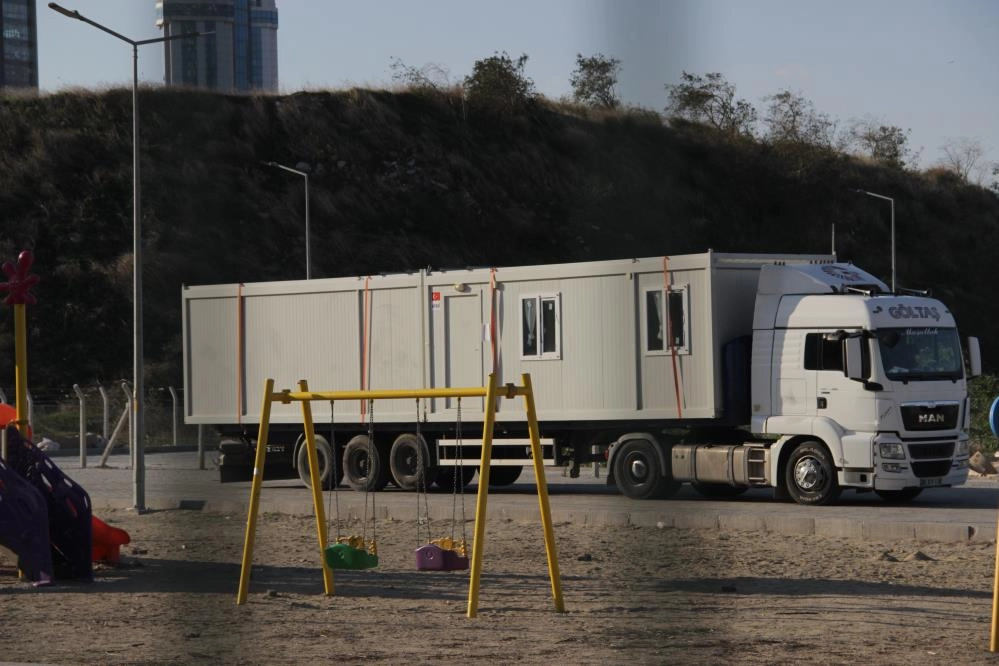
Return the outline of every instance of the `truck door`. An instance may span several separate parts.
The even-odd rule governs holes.
[[[813,375],[807,372],[803,363],[804,351],[804,332],[796,329],[783,329],[774,331],[773,376],[775,380],[773,388],[773,412],[775,416],[806,416],[814,413],[814,405],[810,405],[808,396],[814,394]]]

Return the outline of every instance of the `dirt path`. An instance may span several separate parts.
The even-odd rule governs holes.
[[[131,533],[132,544],[123,548],[125,567],[97,569],[94,583],[63,583],[39,590],[17,579],[11,558],[0,557],[0,660],[69,664],[124,663],[305,663],[332,658],[349,663],[416,663],[433,660],[582,664],[666,664],[771,663],[802,664],[999,663],[999,656],[988,652],[995,550],[992,544],[875,543],[812,537],[725,535],[695,530],[556,526],[566,614],[554,612],[540,525],[493,521],[487,528],[478,618],[466,619],[468,573],[416,572],[412,550],[419,544],[415,522],[378,522],[380,565],[376,570],[335,572],[335,597],[324,598],[313,518],[271,514],[260,516],[249,597],[246,606],[235,606],[245,517],[177,510],[137,515],[122,510],[101,517]]]

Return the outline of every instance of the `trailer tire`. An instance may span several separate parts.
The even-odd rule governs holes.
[[[324,490],[329,490],[342,481],[343,473],[341,466],[337,466],[334,472],[334,457],[330,445],[324,437],[319,434],[315,435],[320,478],[320,487]],[[311,488],[311,480],[310,476],[307,444],[303,441],[299,447],[296,458],[296,466],[300,480],[305,484],[307,488]]]
[[[453,465],[438,467],[435,484],[441,490],[447,492],[456,492],[467,486],[473,478],[476,471],[476,467],[470,466],[464,466],[460,467],[460,478],[461,485],[456,487],[455,482],[459,477],[456,473]]]
[[[784,469],[784,478],[789,495],[797,504],[818,506],[832,503],[839,497],[841,489],[837,481],[836,470],[831,456],[825,446],[815,440],[802,441],[791,453]]]
[[[394,441],[389,454],[389,466],[395,485],[404,490],[417,490],[420,472],[419,463],[422,462],[422,472],[424,476],[423,489],[427,487],[434,482],[436,475],[436,469],[430,465],[429,449],[423,437],[410,433],[400,434]]]
[[[377,448],[369,445],[368,435],[357,435],[350,440],[344,448],[343,465],[344,475],[348,483],[354,490],[363,491],[381,491],[388,483],[388,471]]]
[[[914,499],[922,492],[922,488],[918,487],[910,487],[897,490],[879,490],[875,489],[875,493],[884,501],[890,503],[901,504],[906,503]]]
[[[657,499],[669,497],[675,493],[680,485],[661,470],[659,456],[653,443],[645,439],[632,439],[623,443],[614,457],[614,476],[616,484],[623,494],[634,499]]]
[[[728,499],[736,497],[746,492],[749,488],[745,486],[734,486],[723,483],[698,483],[694,482],[692,486],[694,490],[706,498],[723,499]]]
[[[490,470],[489,487],[503,487],[511,485],[517,481],[523,471],[523,466],[495,466],[490,465]]]

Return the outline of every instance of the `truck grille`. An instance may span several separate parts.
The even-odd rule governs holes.
[[[951,460],[945,460],[943,461],[928,461],[914,462],[911,464],[914,475],[921,478],[928,477],[942,477],[949,473],[951,466]]]
[[[901,413],[904,426],[907,431],[914,431],[949,430],[956,429],[960,410],[959,403],[939,403],[937,404],[913,404],[901,406]]]
[[[915,444],[911,443],[907,445],[910,458],[914,460],[937,459],[943,458],[952,459],[954,448],[954,442],[933,442],[935,443]]]

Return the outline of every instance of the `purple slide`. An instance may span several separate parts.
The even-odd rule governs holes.
[[[44,585],[53,581],[54,575],[50,545],[48,511],[45,501],[40,492],[0,459],[0,544],[18,554],[18,568],[36,585]]]

